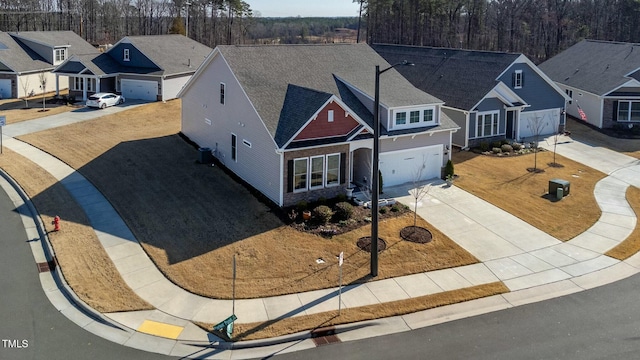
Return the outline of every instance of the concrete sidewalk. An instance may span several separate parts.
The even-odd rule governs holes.
[[[624,195],[629,184],[639,186],[640,165],[637,160],[602,149],[589,149],[594,152],[585,157],[583,145],[564,138],[562,154],[598,169],[610,169],[609,176],[598,183],[594,191],[602,212],[601,219],[586,232],[568,242],[561,242],[498,208],[454,186],[448,187],[440,180],[434,181],[428,196],[419,205],[417,213],[482,261],[478,264],[344,287],[341,307],[346,308],[378,304],[499,281],[503,281],[512,292],[503,295],[392,318],[339,327],[339,339],[345,341],[409,330],[444,321],[506,308],[575,292],[612,282],[639,272],[640,256],[635,256],[623,263],[602,254],[624,240],[635,228],[636,218]],[[97,189],[80,174],[56,158],[20,141],[7,136],[4,141],[6,147],[32,160],[59,180],[85,210],[100,241],[125,281],[139,296],[153,305],[157,310],[109,314],[103,314],[124,331],[118,336],[107,332],[105,336],[124,345],[176,356],[193,355],[215,358],[261,357],[281,351],[292,351],[315,346],[304,333],[278,339],[269,339],[270,343],[287,343],[265,346],[265,342],[249,342],[234,344],[235,349],[194,325],[194,321],[216,323],[231,315],[231,301],[208,299],[187,292],[166,279],[154,265],[117,213]],[[267,298],[236,301],[236,315],[241,323],[263,322],[338,309],[338,288],[322,290]],[[409,187],[385,188],[385,193],[412,207],[414,199],[409,194]],[[30,131],[26,124],[11,134]],[[53,122],[42,120],[38,126],[55,126]],[[610,157],[615,166],[605,161]]]

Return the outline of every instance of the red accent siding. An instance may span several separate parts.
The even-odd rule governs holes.
[[[345,116],[345,111],[337,102],[333,102],[326,105],[318,114],[316,118],[309,123],[307,125],[298,135],[294,140],[305,140],[338,136],[346,135],[347,134],[360,124],[349,114],[346,118]],[[328,121],[328,115],[330,109],[334,111],[333,122]]]

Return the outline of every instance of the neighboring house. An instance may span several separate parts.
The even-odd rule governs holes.
[[[53,73],[69,78],[71,94],[86,101],[88,95],[98,92],[110,92],[121,93],[127,99],[139,99],[153,101],[164,101],[176,98],[177,94],[212,50],[212,49],[198,42],[181,35],[128,36],[122,39],[104,53],[73,56],[56,68]]]
[[[64,89],[68,87],[67,78],[60,78],[51,73],[54,68],[73,54],[96,53],[98,52],[94,47],[72,31],[27,31],[12,33],[0,32],[0,97],[5,98],[21,98],[29,95],[42,93],[41,84],[41,76],[46,82],[45,91],[52,91],[56,89]]]
[[[279,206],[289,206],[303,200],[310,201],[321,197],[330,198],[342,193],[353,184],[370,188],[371,174],[375,65],[384,69],[390,65],[366,44],[330,45],[217,46],[179,95],[182,100],[182,132],[201,147],[210,147],[216,157],[228,168]],[[381,120],[380,169],[385,187],[420,180],[440,177],[443,165],[450,157],[451,134],[459,128],[441,111],[442,101],[414,87],[393,69],[380,75],[380,116]]]
[[[416,65],[397,69],[403,75],[416,87],[445,101],[443,111],[453,119],[462,129],[454,135],[453,143],[463,148],[478,146],[481,142],[490,143],[494,141],[507,139],[519,141],[530,136],[551,134],[561,130],[564,124],[564,110],[567,97],[562,90],[525,56],[520,54],[454,49],[380,44],[372,47],[391,64],[405,58]]]
[[[640,126],[640,44],[589,40],[583,40],[540,65],[541,69],[547,73],[571,98],[567,110],[568,114],[583,120],[599,128],[609,128],[616,127],[630,129],[635,126]]]

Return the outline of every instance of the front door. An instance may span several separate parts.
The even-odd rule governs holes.
[[[515,115],[516,111],[514,110],[507,111],[506,133],[506,135],[507,139],[515,139],[515,128],[514,124],[515,120]]]

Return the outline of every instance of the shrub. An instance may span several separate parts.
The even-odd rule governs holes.
[[[454,166],[452,161],[450,160],[448,160],[445,167],[445,178],[448,176],[452,176],[455,174],[454,170]]]
[[[350,219],[353,214],[353,206],[347,202],[340,202],[336,204],[335,209],[335,215],[337,219],[337,220],[341,221],[342,220],[346,220]]]
[[[523,145],[519,143],[515,142],[511,144],[511,145],[513,149],[513,150],[518,151],[522,149],[523,147]]]
[[[317,199],[317,203],[320,205],[327,205],[327,200],[326,198],[321,196]]]
[[[296,208],[298,212],[300,212],[304,211],[308,209],[308,202],[304,200],[301,201],[300,201],[296,204]]]
[[[387,208],[386,206],[382,206],[379,210],[380,215],[381,214],[383,214],[387,213]]]
[[[507,144],[503,144],[501,147],[502,152],[510,152],[514,150],[514,149],[511,145]]]
[[[502,152],[501,148],[497,147],[494,147],[492,150],[493,153],[496,154],[502,153]]]
[[[495,141],[493,141],[492,144],[492,148],[500,148],[502,144],[503,143],[499,140]]]
[[[320,205],[313,209],[313,216],[316,218],[319,223],[323,224],[327,224],[330,220],[333,215],[332,211],[328,206],[324,205]]]
[[[397,204],[392,205],[391,210],[393,212],[398,212],[400,211],[400,207],[399,204],[395,203]]]
[[[479,146],[480,146],[481,151],[487,151],[491,148],[490,147],[488,142],[481,142]]]
[[[506,139],[502,139],[501,142],[502,145],[509,144],[509,140]]]
[[[347,194],[338,194],[334,199],[334,201],[337,205],[337,203],[346,202],[348,199],[346,195]]]

